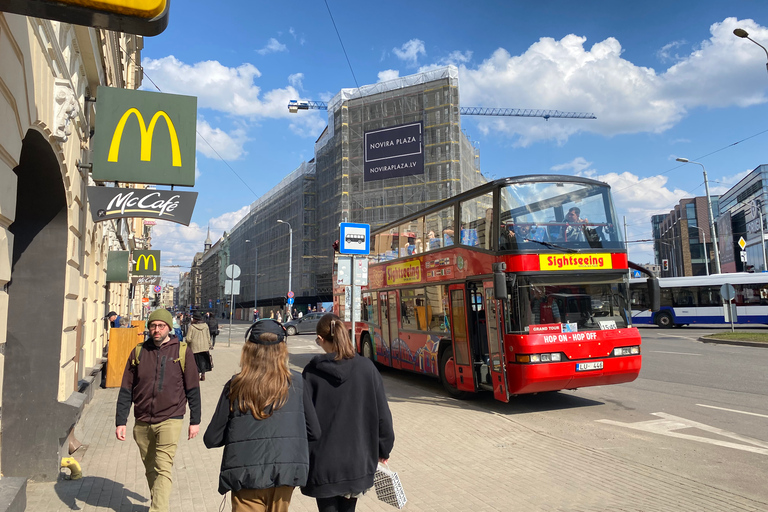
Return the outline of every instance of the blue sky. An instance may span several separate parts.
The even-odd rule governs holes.
[[[768,75],[764,50],[732,33],[735,27],[745,28],[753,39],[768,45],[768,3],[759,0],[639,1],[408,1],[370,2],[327,0],[359,85],[364,85],[450,63],[458,67],[461,106],[535,108],[596,113],[597,120],[462,117],[462,129],[478,144],[482,171],[490,178],[538,173],[580,174],[611,183],[619,216],[627,215],[630,241],[650,239],[650,215],[668,212],[681,198],[705,195],[700,166],[675,162],[676,156],[700,161],[707,167],[712,194],[725,191],[754,167],[768,162]],[[327,100],[341,89],[356,87],[325,2],[231,2],[215,4],[196,0],[172,3],[168,29],[161,35],[146,39],[141,61],[145,70],[144,89],[154,90],[151,79],[165,92],[198,96],[198,131],[227,162],[222,162],[204,142],[198,140],[198,201],[190,227],[158,222],[152,245],[164,251],[164,264],[190,265],[193,253],[201,249],[208,224],[214,240],[241,218],[247,206],[313,154],[313,143],[325,125],[326,113],[318,111],[289,114],[286,105],[289,99]],[[653,261],[650,243],[630,243],[630,259],[640,263]],[[248,188],[228,169],[230,165],[247,184]],[[175,282],[176,269],[163,273]]]

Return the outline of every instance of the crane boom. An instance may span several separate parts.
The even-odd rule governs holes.
[[[495,116],[516,117],[540,117],[546,120],[553,118],[576,119],[597,119],[593,113],[575,112],[566,112],[555,110],[529,109],[499,108],[473,107],[460,107],[460,115],[467,115]],[[327,102],[306,100],[291,100],[288,105],[289,112],[295,113],[299,110],[327,110]]]

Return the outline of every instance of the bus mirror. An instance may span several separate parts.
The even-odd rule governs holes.
[[[648,292],[652,312],[658,312],[660,309],[660,287],[658,278],[654,277],[647,278]]]
[[[506,274],[503,272],[494,272],[494,298],[498,300],[502,300],[507,299],[507,283]]]

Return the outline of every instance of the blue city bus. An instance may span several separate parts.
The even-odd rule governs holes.
[[[768,273],[728,273],[714,275],[665,278],[659,278],[661,295],[660,310],[655,313],[651,313],[648,297],[648,290],[645,278],[630,279],[630,298],[633,325],[652,324],[665,328],[695,324],[730,324],[725,320],[723,301],[720,292],[722,284],[731,284],[735,289],[735,302],[737,313],[734,323],[741,324],[768,324]]]

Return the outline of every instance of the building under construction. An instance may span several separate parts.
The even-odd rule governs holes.
[[[248,214],[235,227],[230,235],[231,262],[241,266],[241,290],[236,302],[238,307],[251,309],[256,292],[259,306],[267,309],[280,305],[288,289],[289,234],[288,225],[277,223],[278,219],[290,224],[292,231],[292,286],[298,306],[331,300],[332,288],[333,242],[339,238],[339,222],[367,223],[374,229],[486,182],[478,167],[476,150],[462,131],[459,110],[458,70],[453,65],[354,89],[343,89],[328,103],[328,125],[315,144],[315,160],[303,164],[252,205]],[[408,155],[375,153],[374,146],[397,152],[399,142],[410,143]],[[403,158],[410,159],[411,163],[402,164]]]

